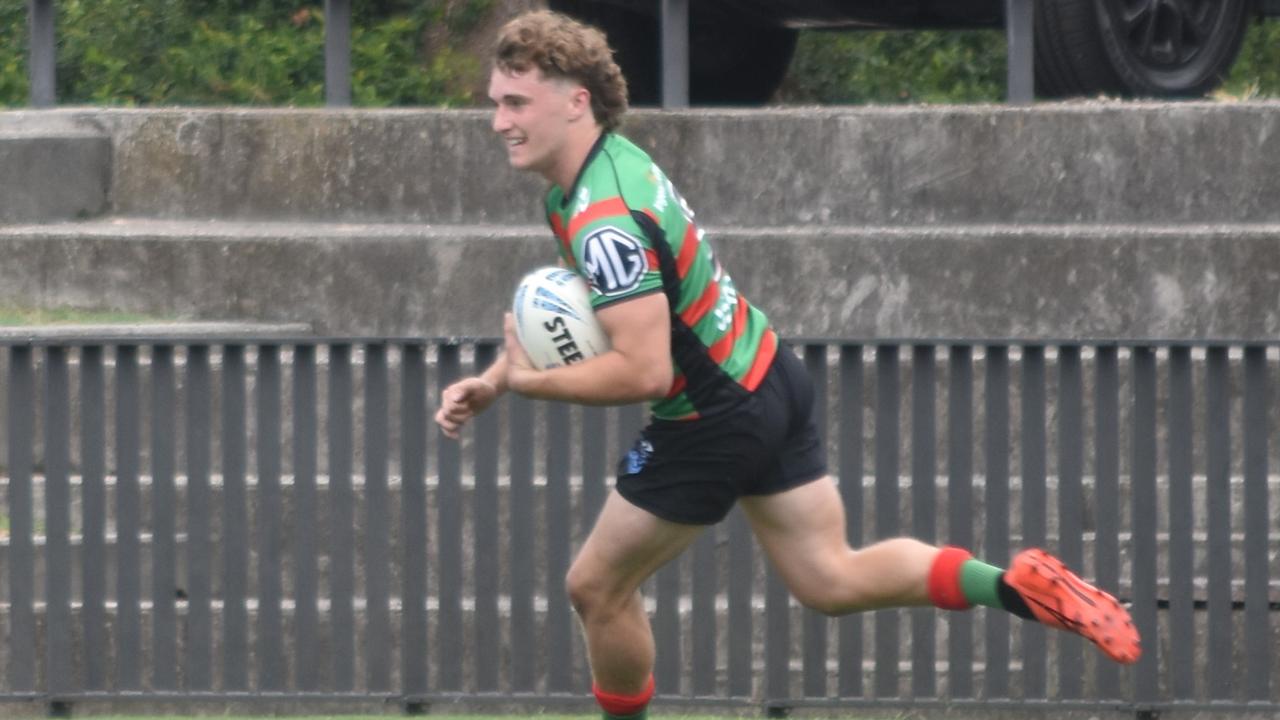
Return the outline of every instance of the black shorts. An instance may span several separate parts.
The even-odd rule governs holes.
[[[630,452],[619,462],[617,490],[629,502],[663,519],[684,524],[715,524],[725,517],[739,497],[774,494],[823,477],[827,473],[826,452],[814,418],[814,387],[803,365],[789,348],[782,346],[757,390],[731,409],[715,416],[685,421],[655,419],[641,433]]]

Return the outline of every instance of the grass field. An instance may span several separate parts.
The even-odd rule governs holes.
[[[0,326],[21,326],[59,324],[113,324],[120,323],[153,322],[160,318],[140,314],[110,311],[83,310],[68,308],[42,309],[0,306]]]
[[[432,714],[420,716],[427,720],[511,720],[515,717],[533,717],[537,720],[599,720],[600,714],[585,715],[438,715]],[[309,715],[307,716],[288,716],[288,720],[386,720],[397,715]],[[686,715],[668,714],[659,708],[648,713],[655,720],[731,720],[729,715]],[[151,715],[121,715],[117,716],[96,716],[100,720],[192,720],[192,716],[178,716],[170,717]],[[204,717],[222,717],[226,720],[283,720],[281,715],[258,717],[235,715],[207,715]]]

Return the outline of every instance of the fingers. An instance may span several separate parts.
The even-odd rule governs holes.
[[[464,380],[446,388],[441,394],[441,402],[434,419],[444,435],[455,440],[459,438],[461,429],[474,414],[469,401],[473,392]]]
[[[452,413],[448,412],[444,406],[440,407],[435,415],[434,420],[444,435],[453,439],[458,439],[459,435],[459,431],[463,423],[456,418]]]
[[[459,439],[460,435],[460,430],[465,421],[459,421],[449,414],[443,406],[437,412],[434,419],[441,431],[445,436],[455,440]]]
[[[483,411],[493,403],[499,393],[493,384],[481,377],[469,377],[458,381],[447,387],[441,392],[439,409],[435,415],[435,421],[447,437],[457,439],[463,426],[472,418]]]

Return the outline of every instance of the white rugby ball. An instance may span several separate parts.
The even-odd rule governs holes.
[[[513,309],[518,339],[533,363],[542,370],[576,363],[609,350],[608,338],[596,318],[590,302],[588,286],[582,278],[573,272],[559,267],[544,267],[531,272],[522,279],[515,292]]]

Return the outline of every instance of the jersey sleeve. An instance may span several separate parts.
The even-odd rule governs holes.
[[[662,290],[661,273],[653,241],[631,215],[631,211],[619,196],[590,205],[572,217],[570,223],[571,246],[575,265],[590,287],[593,309]]]

